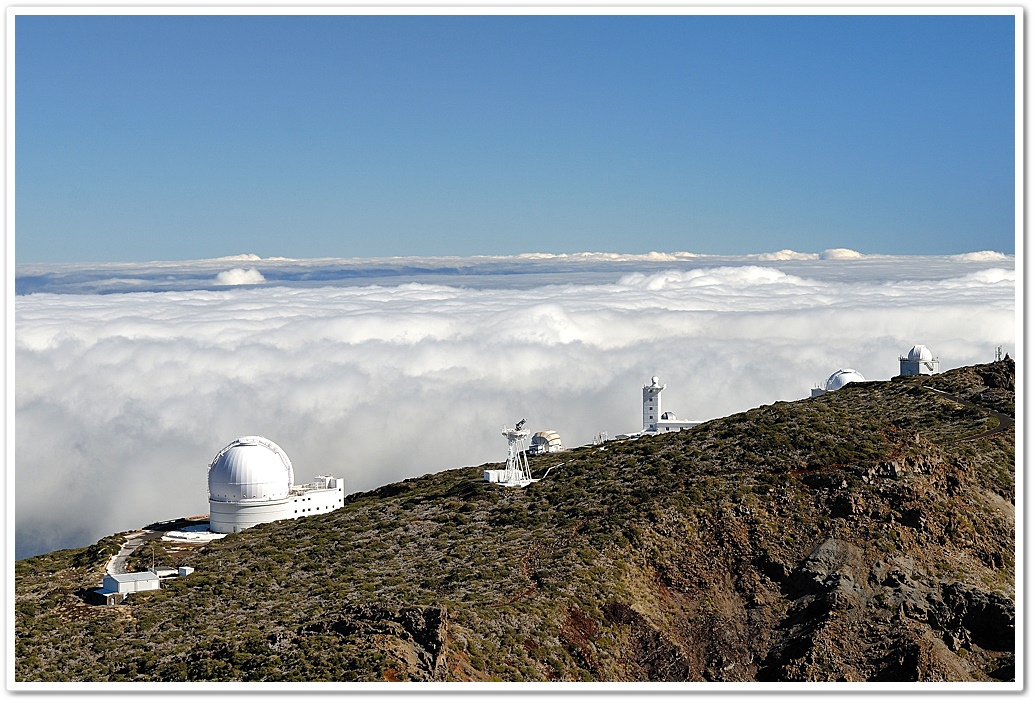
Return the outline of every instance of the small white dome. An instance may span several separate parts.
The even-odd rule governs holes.
[[[907,359],[913,361],[929,361],[933,360],[933,356],[930,350],[925,345],[916,345],[908,352]]]
[[[654,386],[658,386],[659,384],[659,377],[657,376],[652,376],[651,381],[652,385]]]
[[[826,391],[832,391],[840,389],[849,383],[867,381],[864,377],[856,371],[852,369],[840,369],[830,376],[827,380],[824,387]]]
[[[249,436],[236,439],[221,450],[209,465],[208,482],[210,500],[225,502],[245,502],[278,500],[286,498],[294,482],[293,468],[287,455],[277,444],[263,437]]]

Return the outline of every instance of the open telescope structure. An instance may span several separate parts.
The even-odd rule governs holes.
[[[526,455],[526,441],[529,436],[528,430],[523,429],[526,421],[522,418],[513,429],[508,428],[502,429],[502,435],[508,439],[508,454],[504,470],[484,470],[484,482],[513,487],[524,487],[534,482],[532,478]]]

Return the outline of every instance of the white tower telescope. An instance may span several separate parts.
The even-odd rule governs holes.
[[[662,414],[661,399],[660,395],[661,391],[665,389],[666,384],[659,384],[659,379],[656,375],[651,378],[651,384],[643,386],[643,432],[657,432],[657,424]]]

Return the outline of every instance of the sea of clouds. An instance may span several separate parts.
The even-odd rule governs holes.
[[[992,252],[936,257],[866,256],[846,249],[810,254],[786,251],[742,257],[718,257],[689,254],[589,254],[419,259],[297,260],[244,256],[202,261],[140,264],[18,265],[15,284],[15,557],[90,543],[103,536],[159,520],[207,512],[207,465],[220,448],[239,435],[261,434],[280,444],[292,459],[299,483],[325,472],[345,477],[347,492],[367,490],[396,480],[451,468],[504,460],[507,446],[500,429],[526,417],[531,430],[556,429],[569,447],[589,443],[599,431],[614,435],[641,429],[641,386],[657,374],[667,386],[662,404],[681,418],[710,419],[780,400],[800,400],[838,368],[852,367],[869,379],[888,379],[898,373],[898,358],[916,344],[926,344],[947,368],[990,361],[998,344],[1014,356],[1016,331],[1015,257]]]

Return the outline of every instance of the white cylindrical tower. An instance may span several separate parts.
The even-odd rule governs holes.
[[[660,395],[661,391],[665,389],[665,384],[659,384],[659,377],[653,376],[651,380],[651,384],[643,386],[643,431],[648,432],[653,432],[657,431],[657,423],[662,414],[661,399]]]

